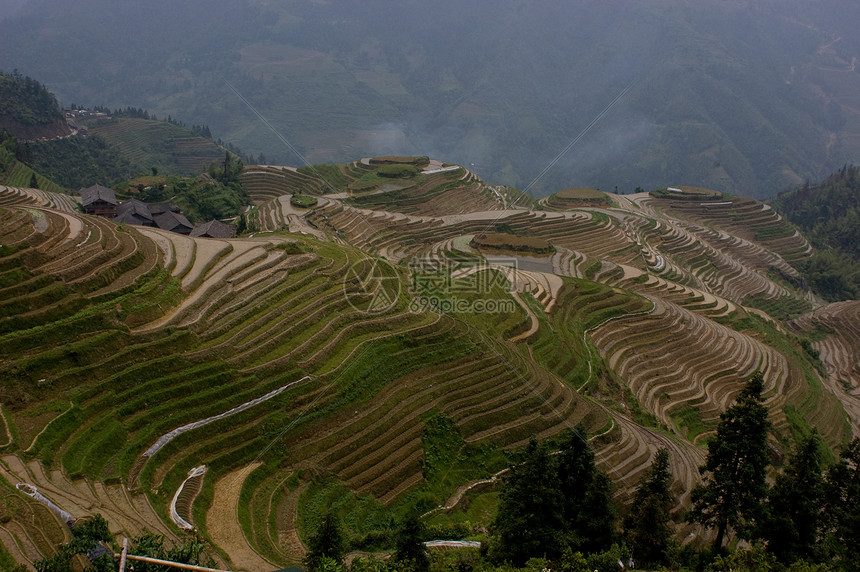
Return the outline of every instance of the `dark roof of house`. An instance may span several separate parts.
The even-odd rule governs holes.
[[[232,238],[235,234],[236,226],[232,224],[226,224],[214,219],[208,222],[196,225],[189,235],[195,237],[226,238]]]
[[[175,204],[171,202],[165,203],[147,203],[150,213],[154,216],[168,211],[177,213],[181,212],[180,207]]]
[[[150,219],[145,219],[130,212],[126,212],[113,218],[112,221],[118,224],[127,224],[149,226],[154,226],[154,222]]]
[[[167,211],[167,212],[154,216],[153,219],[158,227],[165,230],[175,231],[176,229],[184,226],[190,231],[194,226],[182,213],[178,213],[171,211]]]
[[[117,209],[117,218],[134,216],[151,221],[153,220],[153,216],[148,205],[136,199],[129,199],[120,204]]]
[[[100,200],[114,205],[118,204],[115,193],[112,189],[97,184],[90,187],[80,189],[81,201],[83,206],[86,206]]]

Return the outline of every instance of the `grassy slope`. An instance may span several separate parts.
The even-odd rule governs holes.
[[[169,500],[189,469],[205,462],[210,468],[192,512],[196,524],[206,536],[206,510],[214,504],[213,482],[256,459],[263,462],[242,485],[239,519],[253,548],[275,562],[290,562],[293,556],[274,538],[295,524],[306,533],[329,507],[341,514],[355,547],[385,546],[391,517],[440,505],[464,482],[489,475],[506,465],[505,449],[519,447],[532,434],[549,438],[576,421],[584,421],[591,433],[608,431],[601,443],[627,485],[645,468],[654,440],[618,427],[602,404],[658,428],[654,415],[668,414],[682,426],[672,437],[678,444],[713,427],[701,414],[730,399],[744,372],[727,370],[726,359],[767,360],[769,389],[784,383],[785,399],[774,402],[780,443],[817,425],[833,447],[848,435],[839,402],[820,381],[821,369],[797,340],[768,321],[740,310],[711,319],[727,303],[684,294],[685,283],[732,293],[709,270],[674,276],[713,243],[753,270],[757,257],[775,256],[749,246],[757,237],[772,248],[792,252],[777,221],[754,204],[741,202],[727,214],[665,200],[643,199],[642,209],[662,221],[659,229],[632,209],[626,230],[660,251],[667,262],[658,282],[645,273],[654,269],[631,255],[616,218],[597,212],[569,219],[522,213],[500,221],[507,229],[586,249],[578,268],[591,279],[564,278],[548,310],[545,292],[533,289],[520,295],[539,322],[537,332],[522,343],[506,341],[528,329],[530,318],[518,304],[513,314],[409,312],[413,294],[448,296],[446,289],[412,292],[406,265],[372,264],[371,255],[347,244],[274,233],[213,247],[201,242],[191,255],[181,255],[184,241],[178,236],[163,256],[147,237],[96,218],[80,218],[87,241],[63,240],[71,227],[61,215],[0,206],[0,351],[2,400],[13,438],[3,449],[60,468],[72,477],[126,484],[148,493],[155,508],[166,520]],[[710,380],[706,396],[673,409],[660,398],[638,402],[624,384],[647,376],[625,378],[607,357],[652,353],[648,336],[623,336],[623,326],[654,318],[691,351],[673,351],[669,367],[675,380],[688,376]],[[473,227],[468,221],[443,226],[401,218],[384,225],[386,248],[404,247],[421,256],[444,256],[447,250],[431,250],[434,236],[455,237]],[[300,379],[273,399],[174,439],[149,459],[140,453],[177,426],[221,413]],[[255,197],[262,202],[290,190],[321,194],[318,178],[282,178],[270,189],[259,180]],[[793,312],[800,295],[788,288],[761,297],[762,307],[777,319]],[[416,193],[391,194],[392,209],[416,209],[440,195],[429,184]],[[364,176],[355,165],[330,167],[324,175],[345,187]],[[738,306],[766,278],[748,279],[750,271],[732,276]],[[493,291],[452,294],[471,304],[485,297],[512,300],[504,284],[495,280]],[[316,214],[347,239],[351,228],[367,234],[354,218]],[[712,319],[756,341],[734,338],[723,354]],[[698,313],[695,321],[678,310],[656,312],[640,293]],[[667,228],[691,229],[700,223],[699,240],[677,244]],[[746,228],[746,241],[724,242],[710,228]],[[367,284],[380,286],[395,303],[368,314],[376,299]],[[485,519],[492,511],[492,496],[473,497]],[[698,456],[676,458],[677,467],[696,468]],[[385,195],[370,195],[363,206],[385,207]],[[138,329],[164,316],[161,327]],[[641,279],[626,278],[627,271],[642,272]],[[461,517],[436,521],[450,526]],[[378,239],[364,237],[371,250]],[[599,351],[591,332],[603,340]],[[564,265],[561,251],[553,264]]]
[[[13,187],[24,188],[29,187],[32,180],[33,169],[15,159],[15,157],[4,148],[0,146],[0,184]],[[36,172],[36,180],[39,188],[45,190],[55,192],[61,192],[62,188],[51,180]]]
[[[87,126],[90,132],[101,136],[109,143],[118,147],[127,159],[144,171],[148,171],[153,167],[166,174],[196,175],[205,170],[211,162],[224,158],[224,151],[209,139],[193,133],[187,128],[163,121],[135,118],[122,117],[109,120],[95,122]]]

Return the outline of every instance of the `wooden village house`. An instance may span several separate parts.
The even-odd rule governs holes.
[[[208,222],[196,225],[189,235],[193,237],[203,237],[224,239],[234,237],[236,229],[236,226],[232,224],[226,224],[214,219]]]
[[[118,201],[113,190],[97,184],[90,187],[80,189],[81,202],[84,213],[94,215],[112,218],[117,216]]]
[[[113,219],[115,223],[155,227],[186,235],[191,232],[194,226],[184,215],[178,206],[173,203],[145,203],[136,199],[129,199],[120,204],[117,210],[117,216]]]

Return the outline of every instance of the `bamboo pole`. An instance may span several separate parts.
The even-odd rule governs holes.
[[[124,536],[122,551],[120,557],[119,572],[125,572],[125,566],[127,558],[128,548],[128,538]]]
[[[189,564],[180,563],[164,560],[149,557],[127,554],[126,556],[128,560],[133,560],[164,565],[181,569],[202,572],[231,572],[226,570],[203,567]],[[115,558],[122,556],[120,555],[114,554]]]

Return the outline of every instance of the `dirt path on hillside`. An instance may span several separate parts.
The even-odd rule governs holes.
[[[280,504],[277,509],[277,521],[279,526],[278,535],[278,544],[290,555],[303,556],[308,552],[301,539],[296,526],[296,522],[299,500],[301,495],[308,487],[308,483],[303,483],[300,487],[290,493]]]
[[[164,255],[163,264],[165,267],[169,267],[174,260],[175,256],[173,244],[169,239],[162,234],[151,230],[146,227],[139,227],[137,230],[143,235],[153,240]]]
[[[69,213],[58,210],[53,211],[67,220],[69,226],[68,229],[68,235],[66,241],[74,240],[83,233],[84,225],[81,219]]]
[[[277,566],[269,562],[256,553],[247,541],[238,520],[239,495],[244,481],[251,472],[262,464],[257,462],[227,474],[219,479],[214,486],[214,492],[212,505],[206,515],[206,522],[207,530],[213,542],[225,552],[237,570],[255,571],[276,569]]]
[[[520,305],[527,314],[529,316],[531,324],[528,330],[510,339],[511,342],[518,342],[527,339],[538,331],[539,327],[539,322],[537,317],[524,301],[522,300],[517,292],[512,292],[511,295],[514,300]]]
[[[5,447],[11,444],[13,440],[9,427],[8,422],[6,418],[2,408],[2,404],[0,404],[0,419],[2,419],[4,430],[6,437],[3,444],[0,447]]]

